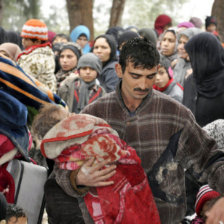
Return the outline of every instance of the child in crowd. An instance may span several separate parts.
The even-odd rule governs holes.
[[[100,60],[97,56],[92,53],[88,53],[80,57],[77,67],[79,74],[79,78],[78,76],[72,79],[70,79],[63,85],[59,88],[58,93],[61,98],[66,102],[71,112],[79,113],[86,105],[92,102],[105,94],[105,90],[97,83],[97,77],[101,72],[102,68],[102,64]]]
[[[78,61],[82,54],[81,47],[76,43],[70,42],[66,42],[68,43],[63,43],[63,44],[60,48],[59,52],[58,57],[60,68],[60,70],[56,73],[57,85],[57,89],[64,84],[64,81],[69,77],[76,77],[77,75],[77,67]]]
[[[91,48],[89,44],[90,38],[90,33],[89,28],[83,25],[78,25],[80,26],[76,26],[72,31],[70,35],[70,38],[72,42],[77,42],[75,43],[79,44],[82,49],[82,53],[85,54],[89,52],[90,52]]]
[[[28,219],[23,209],[20,207],[14,204],[9,204],[7,205],[6,216],[4,220],[0,220],[0,224],[28,224]]]
[[[56,90],[56,79],[54,74],[55,68],[55,63],[54,54],[51,48],[51,44],[48,40],[48,30],[46,24],[41,21],[37,19],[29,19],[23,26],[21,34],[22,39],[22,43],[25,50],[18,56],[18,63],[27,74],[35,78],[46,86],[52,91],[55,92]]]
[[[191,223],[194,224],[204,224],[206,221],[206,212],[208,212],[215,203],[221,196],[217,191],[215,191],[208,186],[209,185],[205,185],[200,188],[198,193],[196,197],[195,209],[197,216],[193,219]]]
[[[183,87],[173,79],[173,72],[171,68],[165,61],[160,61],[159,68],[157,73],[155,77],[155,83],[153,86],[153,88],[159,91],[164,93],[164,94],[168,95],[178,101],[182,103],[183,95]]]

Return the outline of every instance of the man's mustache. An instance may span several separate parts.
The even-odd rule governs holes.
[[[138,88],[134,88],[134,91],[143,92],[149,92],[151,90],[148,88],[144,89]]]

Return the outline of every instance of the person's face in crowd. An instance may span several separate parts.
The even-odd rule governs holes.
[[[178,48],[178,53],[181,58],[189,60],[189,57],[184,47],[185,45],[188,41],[189,40],[187,36],[183,35],[182,35],[179,40],[177,50]]]
[[[216,25],[215,24],[210,24],[206,29],[208,32],[212,32],[216,31]]]
[[[83,67],[79,69],[79,75],[80,77],[83,81],[88,83],[91,82],[96,79],[97,75],[97,71],[90,67]]]
[[[84,35],[80,35],[76,41],[81,47],[82,48],[84,48],[88,41],[87,37]]]
[[[166,32],[161,42],[161,53],[166,56],[169,56],[173,54],[175,49],[176,43],[176,36],[172,33],[174,32]]]
[[[155,84],[157,87],[162,88],[166,86],[170,79],[169,80],[169,76],[165,68],[164,67],[160,67],[159,66],[158,71],[155,77]]]
[[[52,43],[52,44],[59,43],[66,43],[69,41],[67,39],[63,37],[57,36]]]
[[[121,91],[122,89],[122,95],[125,101],[126,98],[128,102],[133,102],[133,104],[136,102],[140,104],[144,97],[146,97],[151,90],[154,83],[156,72],[157,74],[157,66],[154,67],[150,69],[139,67],[134,67],[132,62],[127,62],[127,64],[124,72],[122,72],[121,66],[120,64],[116,64],[116,70],[118,77],[122,79],[122,86]]]
[[[108,61],[110,57],[111,51],[111,49],[108,43],[105,38],[98,38],[95,42],[93,50],[93,53],[98,56],[103,63]]]
[[[66,49],[62,51],[59,57],[59,62],[63,71],[69,71],[76,67],[77,63],[77,57],[73,51],[69,49]]]
[[[32,41],[31,39],[27,38],[22,38],[22,44],[24,48],[25,49],[35,45],[41,44],[41,41],[39,40]]]
[[[15,217],[11,217],[8,221],[7,224],[27,224],[28,222],[27,217],[18,217],[20,218]]]

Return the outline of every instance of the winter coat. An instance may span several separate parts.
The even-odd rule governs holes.
[[[75,77],[77,78],[70,79],[64,83],[65,84],[61,86],[58,91],[59,96],[65,101],[68,107],[70,112],[80,113],[78,112],[80,112],[77,107],[78,105],[79,97],[80,79],[79,77]],[[89,95],[89,103],[90,103],[102,96],[106,93],[104,89],[99,85],[95,84],[93,88],[90,90]]]
[[[28,48],[18,56],[18,63],[27,74],[35,78],[48,87],[51,91],[55,92],[56,90],[56,79],[54,73],[55,67],[55,63],[54,54],[50,46],[50,43],[44,43],[46,44],[36,45],[29,48]]]

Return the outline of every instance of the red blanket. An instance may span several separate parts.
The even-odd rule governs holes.
[[[137,224],[160,224],[159,216],[147,178],[141,165],[141,161],[134,149],[127,145],[124,141],[120,139],[117,133],[103,120],[92,116],[79,114],[67,118],[60,122],[49,131],[44,138],[41,145],[42,154],[49,158],[53,158],[60,168],[73,170],[79,168],[84,161],[89,158],[95,157],[98,162],[110,158],[110,161],[117,164],[116,174],[109,179],[115,181],[113,185],[105,187],[98,187],[91,190],[84,198],[88,210],[93,219],[96,224],[110,223]]]

